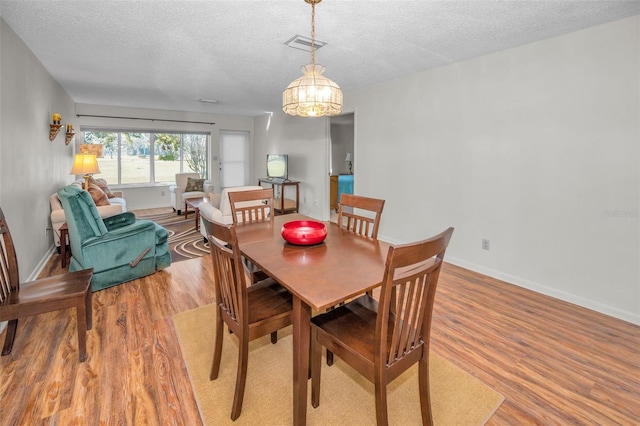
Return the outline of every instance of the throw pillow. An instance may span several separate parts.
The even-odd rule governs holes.
[[[200,179],[188,178],[187,187],[186,185],[185,192],[191,192],[198,191],[202,192],[204,189],[204,180],[206,179]]]
[[[99,186],[90,183],[88,191],[90,194],[96,206],[101,206],[110,205],[107,195],[102,191]]]
[[[89,178],[89,183],[97,186],[105,193],[108,198],[114,198],[115,196],[109,188],[105,180],[103,179],[95,179],[92,177]]]

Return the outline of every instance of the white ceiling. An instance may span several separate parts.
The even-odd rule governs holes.
[[[280,109],[282,92],[290,82],[301,75],[299,67],[310,62],[310,53],[285,46],[285,42],[297,34],[309,37],[311,29],[311,6],[301,0],[248,1],[244,0],[159,1],[143,0],[112,1],[82,0],[0,0],[0,15],[76,102],[82,103],[241,115],[255,115]],[[630,16],[640,14],[640,1],[558,0],[465,1],[425,0],[403,1],[325,0],[316,7],[316,38],[327,43],[316,53],[316,62],[327,67],[325,74],[341,86],[345,93],[360,87],[441,66]],[[219,100],[217,104],[200,103],[201,98]]]

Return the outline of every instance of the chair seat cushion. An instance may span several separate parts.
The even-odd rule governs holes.
[[[249,324],[253,324],[275,316],[287,314],[292,310],[292,296],[285,288],[271,279],[267,279],[248,288],[248,304],[251,308],[249,311]]]
[[[192,191],[188,192],[184,192],[182,195],[183,199],[193,198],[197,198],[204,197],[207,195],[205,192],[201,191]]]
[[[374,360],[375,336],[375,328],[377,312],[377,302],[371,296],[365,295],[344,305],[315,317],[311,319],[312,324],[321,329],[334,336],[337,341],[348,342],[347,346],[358,352],[366,360]],[[392,322],[390,324],[388,340],[389,345],[393,328]]]

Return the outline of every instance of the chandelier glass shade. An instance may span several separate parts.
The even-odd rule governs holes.
[[[308,64],[302,68],[303,76],[293,81],[283,93],[283,111],[289,115],[307,117],[333,116],[341,113],[343,99],[342,92],[337,84],[323,75],[322,74],[325,68],[321,65]]]
[[[324,66],[315,64],[315,5],[322,0],[304,0],[312,6],[311,59],[311,63],[302,67],[303,76],[293,81],[283,92],[283,111],[287,114],[294,116],[311,117],[333,116],[342,113],[343,94],[339,86],[334,82],[321,74],[326,70]]]

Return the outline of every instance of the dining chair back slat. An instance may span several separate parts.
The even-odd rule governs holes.
[[[273,224],[273,188],[259,190],[239,191],[229,192],[229,199],[231,207],[233,222],[234,224],[243,223],[247,223],[264,222],[269,221]]]
[[[390,296],[390,304],[395,299],[395,304],[389,308],[390,316],[393,322],[393,328],[392,342],[388,355],[387,362],[390,366],[397,360],[420,345],[423,338],[424,322],[430,295],[430,291],[434,286],[430,280],[434,272],[440,268],[440,260],[434,257],[433,264],[408,277],[404,277],[398,280],[394,279],[395,293]]]
[[[214,237],[209,239],[210,249],[213,262],[214,275],[215,279],[215,293],[216,299],[226,315],[225,316],[236,325],[230,328],[238,328],[243,326],[245,308],[242,304],[242,300],[246,300],[246,286],[244,273],[242,272],[240,255],[237,250],[233,250],[232,246],[234,239],[235,229],[228,227],[212,225],[210,236]]]
[[[384,206],[385,200],[350,194],[342,194],[338,212],[338,225],[361,235],[375,239],[377,239],[381,216]],[[353,209],[365,210],[373,214],[373,217],[355,213]]]
[[[0,238],[0,257],[1,261],[0,266],[0,302],[4,302],[11,292],[19,290],[19,272],[17,264],[17,256],[8,225],[1,210],[0,211],[0,234],[3,238]]]
[[[235,191],[229,192],[229,199],[232,213],[233,223],[236,224],[263,222],[270,222],[273,226],[274,214],[273,207],[274,203],[273,196],[273,188],[261,189],[242,191]],[[245,270],[248,275],[250,280],[250,284],[254,284],[267,278],[267,275],[249,260],[243,257],[243,263]]]

